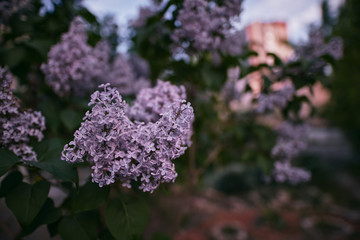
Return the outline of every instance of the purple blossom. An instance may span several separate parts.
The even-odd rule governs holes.
[[[220,49],[223,54],[225,54],[233,56],[240,55],[243,51],[244,45],[246,42],[246,34],[244,30],[240,31],[237,31],[233,33],[229,33],[229,34],[225,36],[220,46]]]
[[[110,45],[105,41],[101,41],[93,48],[87,44],[86,24],[80,17],[76,17],[71,23],[69,31],[62,36],[61,42],[52,47],[48,54],[48,63],[42,64],[41,69],[45,75],[45,79],[48,85],[61,97],[72,95],[83,96],[93,91],[99,84],[110,83],[119,90],[120,93],[126,95],[134,94],[141,89],[150,85],[149,81],[144,78],[137,78],[135,73],[129,62],[121,55],[117,56],[113,64],[110,63]]]
[[[71,23],[69,31],[62,35],[61,42],[52,47],[48,54],[48,60],[47,64],[42,64],[41,69],[45,75],[45,79],[48,85],[61,97],[71,95],[85,95],[95,88],[99,83],[96,78],[99,72],[98,61],[93,53],[93,49],[87,44],[86,25],[80,17],[76,17]]]
[[[91,110],[87,112],[80,127],[74,134],[74,140],[65,146],[62,155],[62,159],[71,162],[89,162],[92,167],[92,180],[102,186],[111,184],[117,180],[121,181],[123,186],[130,187],[131,181],[141,181],[141,190],[152,192],[163,182],[173,182],[177,176],[174,163],[171,161],[182,155],[191,144],[192,124],[194,117],[193,109],[189,103],[185,103],[185,98],[167,99],[167,95],[160,91],[153,89],[163,88],[163,86],[142,90],[146,92],[152,92],[156,102],[160,102],[162,97],[164,105],[151,110],[149,114],[153,116],[152,110],[158,113],[158,118],[146,118],[148,122],[131,121],[126,112],[134,106],[130,107],[123,101],[118,91],[107,84],[99,86],[104,90],[93,92],[89,105],[93,106]],[[159,81],[158,85],[166,86],[169,93],[181,92],[183,88]],[[142,101],[136,100],[138,105]]]
[[[115,86],[121,95],[133,95],[137,93],[140,89],[146,88],[150,86],[150,81],[146,78],[141,76],[137,77],[134,69],[128,60],[122,55],[118,55],[115,59],[112,65],[108,74],[106,82],[110,83],[114,88]]]
[[[264,113],[267,111],[271,111],[275,109],[275,108],[279,108],[282,109],[286,107],[288,102],[289,102],[295,93],[295,90],[293,86],[288,86],[276,91],[269,94],[261,94],[258,99],[258,104],[255,110],[259,113]]]
[[[307,131],[307,126],[302,124],[297,124],[297,125],[287,122],[283,122],[277,129],[278,136],[276,145],[272,148],[272,157],[276,159],[274,166],[273,175],[276,181],[281,182],[288,181],[292,184],[296,184],[300,182],[309,181],[311,174],[305,170],[300,168],[291,166],[291,161],[294,157],[298,156],[300,152],[306,148],[306,143],[304,137]]]
[[[173,33],[171,37],[177,47],[187,49],[191,52],[195,50],[198,51],[215,51],[223,47],[224,39],[228,40],[232,26],[231,19],[238,18],[241,11],[242,0],[225,0],[221,6],[213,1],[199,0],[185,0],[177,18],[177,22],[181,25]]]
[[[314,58],[318,58],[324,55],[329,55],[335,59],[335,60],[339,60],[343,55],[343,40],[339,37],[332,37],[329,41],[325,41],[325,37],[321,29],[312,28],[309,33],[309,38],[308,42],[301,44],[295,48],[296,54],[297,56],[305,59],[310,60]]]
[[[0,141],[0,146],[8,149],[12,151],[24,161],[36,161],[36,154],[31,147],[27,145],[32,137],[40,141],[43,139],[43,132],[45,129],[45,120],[41,113],[36,111],[25,111],[21,110],[19,100],[15,98],[10,87],[13,81],[13,77],[5,68],[0,68]]]
[[[301,168],[291,166],[289,162],[281,162],[277,161],[274,165],[273,176],[274,174],[275,181],[280,182],[288,182],[291,184],[295,185],[300,183],[309,181],[311,177],[311,173]]]
[[[128,114],[130,118],[137,121],[148,122],[154,122],[158,120],[160,116],[169,105],[174,104],[180,105],[179,100],[186,99],[186,92],[184,86],[175,87],[168,82],[164,82],[159,80],[154,88],[146,88],[141,90],[138,95],[132,106],[128,110]]]

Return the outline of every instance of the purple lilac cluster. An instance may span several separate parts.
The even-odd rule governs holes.
[[[305,59],[310,60],[314,58],[318,58],[324,55],[329,55],[335,59],[335,60],[339,60],[343,55],[343,40],[339,37],[332,37],[329,41],[325,42],[325,36],[320,29],[312,28],[309,33],[309,39],[307,43],[302,44],[295,49],[297,56]]]
[[[52,47],[48,54],[48,62],[40,67],[45,75],[46,83],[61,97],[72,95],[83,96],[93,91],[99,84],[110,83],[119,90],[121,94],[127,95],[136,93],[139,89],[149,86],[149,80],[143,78],[137,79],[133,69],[128,61],[124,59],[121,55],[117,56],[113,64],[110,63],[110,45],[105,41],[101,41],[93,48],[87,44],[86,24],[80,17],[76,17],[71,23],[69,31],[62,36],[61,42]]]
[[[146,122],[145,123],[157,121],[168,106],[170,104],[175,104],[179,105],[179,99],[186,99],[186,92],[183,86],[178,87],[174,87],[170,82],[165,82],[158,79],[157,85],[153,88],[146,88],[141,90],[138,95],[132,106],[128,108],[127,112],[130,118],[136,121]]]
[[[294,157],[298,156],[300,152],[306,148],[306,143],[304,140],[304,135],[307,130],[307,126],[302,124],[294,124],[287,122],[283,122],[277,129],[278,138],[276,144],[272,150],[272,155],[276,160],[274,166],[273,175],[276,181],[281,182],[287,181],[292,184],[295,184],[308,181],[311,177],[311,174],[307,171],[298,167],[291,166],[291,161]]]
[[[342,58],[343,54],[343,40],[339,37],[333,37],[329,40],[325,42],[325,37],[321,30],[322,29],[315,29],[315,28],[310,31],[309,35],[309,39],[307,43],[302,44],[294,49],[296,53],[295,59],[304,59],[308,61],[311,61],[311,65],[308,74],[322,72],[324,71],[324,68],[327,64],[325,60],[321,59],[322,56],[327,55],[331,56],[333,59],[338,60]],[[296,74],[296,68],[294,74]]]
[[[134,68],[124,56],[118,55],[115,59],[112,65],[111,64],[110,70],[107,76],[107,82],[111,84],[112,86],[117,88],[117,89],[121,95],[133,95],[137,93],[140,89],[146,88],[150,86],[150,80],[142,76],[136,76]]]
[[[41,69],[45,75],[46,82],[59,96],[78,95],[85,95],[95,88],[99,82],[96,78],[103,67],[98,62],[102,63],[104,61],[97,59],[92,48],[87,43],[86,24],[80,17],[76,17],[71,23],[69,31],[62,35],[62,39],[61,42],[52,47],[48,54],[48,60],[47,64],[42,64]],[[98,53],[101,51],[95,51]]]
[[[232,27],[231,20],[238,18],[241,11],[242,0],[223,0],[221,5],[215,1],[197,0],[184,0],[183,7],[178,13],[177,22],[181,25],[174,32],[172,35],[172,39],[176,45],[175,49],[179,48],[182,49],[190,49],[190,51],[208,51],[212,52],[223,49],[227,51],[233,49],[230,46],[224,47],[225,44],[234,43],[237,45],[242,45],[237,41],[232,41],[237,39],[237,37],[231,37],[231,33]]]
[[[291,85],[283,88],[279,90],[269,94],[261,94],[258,99],[258,104],[255,110],[258,113],[264,113],[267,111],[271,111],[277,108],[283,109],[291,99],[295,93],[295,88]]]
[[[152,116],[158,114],[158,119],[150,118],[146,121],[132,121],[127,112],[130,107],[123,101],[119,92],[108,84],[99,86],[103,89],[93,93],[89,105],[93,106],[91,110],[87,112],[80,127],[74,134],[74,140],[65,146],[62,155],[62,159],[71,162],[79,162],[88,161],[92,166],[92,180],[102,186],[111,184],[117,180],[121,181],[123,186],[131,188],[131,181],[140,181],[140,188],[145,192],[153,192],[161,183],[174,181],[177,176],[174,163],[171,161],[182,155],[191,143],[190,139],[192,134],[192,123],[194,119],[194,113],[190,103],[186,103],[184,98],[177,98],[167,99],[167,92],[162,92],[152,89],[143,90],[145,95],[157,92],[158,96],[152,95],[155,101],[160,101],[164,104],[161,108],[161,113],[157,112],[158,108],[138,108],[137,112],[144,111],[142,115],[148,114]],[[168,83],[158,82],[167,86],[169,93],[178,93],[183,89]],[[174,96],[184,97],[176,94]],[[136,100],[138,105],[140,100]]]
[[[13,76],[4,68],[0,68],[0,147],[7,148],[13,152],[24,161],[36,161],[37,159],[36,153],[33,150],[28,144],[31,137],[41,141],[43,137],[43,132],[45,129],[45,120],[41,113],[36,111],[24,111],[20,109],[20,104],[19,100],[15,98],[11,89],[11,85],[13,81]]]

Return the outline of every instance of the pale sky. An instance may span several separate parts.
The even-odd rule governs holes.
[[[271,21],[284,21],[287,23],[289,40],[292,42],[296,42],[306,40],[308,25],[314,23],[319,23],[321,16],[321,10],[320,5],[323,0],[244,0],[243,8],[243,12],[241,15],[241,20],[240,27],[243,27],[253,22],[260,21],[270,22]],[[83,3],[91,12],[98,16],[103,16],[104,14],[111,13],[115,15],[116,19],[120,26],[125,26],[130,19],[136,17],[139,6],[149,5],[149,0],[84,0]],[[345,0],[328,0],[331,9],[335,11]]]

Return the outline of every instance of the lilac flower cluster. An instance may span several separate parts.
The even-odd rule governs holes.
[[[310,180],[312,174],[304,169],[298,167],[294,167],[288,162],[281,162],[277,161],[276,163],[275,161],[273,173],[276,182],[288,182],[291,184],[295,185],[302,182],[306,182]]]
[[[267,111],[271,111],[277,108],[283,109],[291,99],[295,93],[295,88],[291,85],[283,88],[277,91],[273,92],[269,94],[261,94],[258,99],[258,104],[255,110],[258,113],[264,113]]]
[[[303,138],[307,130],[306,125],[297,125],[287,122],[283,122],[277,129],[278,137],[276,145],[272,148],[272,155],[276,160],[274,166],[273,175],[276,181],[281,182],[287,181],[292,184],[296,184],[302,182],[308,181],[312,175],[307,171],[300,168],[291,166],[291,161],[294,157],[298,156],[300,152],[306,148],[306,144]]]
[[[297,56],[305,59],[310,60],[314,58],[318,58],[324,55],[329,55],[335,59],[335,60],[339,60],[343,55],[343,40],[339,37],[332,37],[329,41],[325,42],[325,36],[320,29],[313,28],[309,33],[309,39],[307,43],[302,44],[295,49]]]
[[[31,137],[41,141],[43,137],[43,132],[45,129],[45,120],[41,113],[36,111],[26,111],[20,110],[20,102],[15,98],[11,89],[11,85],[13,81],[13,76],[4,68],[0,68],[0,147],[7,148],[13,152],[24,161],[35,161],[38,159],[31,146],[27,145]]]
[[[61,97],[72,95],[83,96],[93,91],[99,84],[110,83],[117,88],[123,94],[127,95],[136,93],[141,88],[149,86],[149,82],[146,78],[137,79],[129,62],[125,60],[121,55],[117,56],[113,64],[110,64],[110,47],[107,42],[101,41],[93,48],[87,44],[86,24],[80,17],[76,17],[71,23],[69,31],[62,36],[61,42],[52,47],[48,54],[48,60],[47,64],[42,64],[41,68],[45,76],[47,84]]]
[[[92,180],[102,186],[111,184],[117,180],[121,181],[123,186],[130,188],[131,181],[141,181],[140,190],[152,192],[162,183],[174,181],[177,176],[174,163],[171,161],[182,155],[191,143],[190,139],[192,134],[192,123],[194,119],[194,113],[190,103],[185,103],[184,95],[177,95],[183,88],[159,81],[160,88],[166,87],[166,91],[158,91],[159,86],[152,89],[144,89],[143,93],[153,98],[145,97],[151,101],[164,104],[155,108],[137,107],[143,102],[139,99],[136,100],[134,106],[139,114],[143,111],[142,116],[148,114],[152,116],[157,115],[157,119],[152,117],[145,119],[148,121],[131,121],[126,111],[133,112],[132,107],[128,106],[115,88],[111,88],[109,84],[101,85],[102,90],[93,93],[89,105],[93,106],[91,111],[87,112],[81,127],[75,132],[73,141],[66,145],[62,153],[62,159],[71,162],[79,162],[88,161],[92,166]],[[171,93],[173,97],[180,97],[168,99]],[[139,93],[138,98],[142,97]]]
[[[98,71],[102,69],[98,64],[99,60],[94,56],[92,48],[87,44],[86,25],[84,21],[80,17],[76,17],[71,23],[69,31],[62,35],[62,39],[61,42],[52,47],[48,54],[48,60],[47,64],[42,64],[41,69],[44,73],[47,84],[52,87],[55,92],[60,96],[73,95],[84,95],[96,87],[99,82],[94,79],[97,77]]]
[[[172,35],[172,39],[177,46],[181,48],[186,48],[190,47],[191,51],[208,51],[213,52],[221,49],[224,45],[229,43],[228,39],[237,39],[230,37],[232,27],[231,20],[237,18],[242,10],[241,8],[242,0],[223,0],[221,5],[215,1],[197,0],[185,0],[177,18],[177,21],[181,26],[175,30]]]
[[[115,59],[112,65],[111,64],[110,70],[107,76],[107,82],[111,84],[112,86],[117,88],[117,89],[121,95],[133,95],[137,93],[140,89],[146,88],[150,86],[150,82],[147,78],[140,76],[136,76],[134,68],[122,55],[118,55]]]
[[[174,87],[170,82],[166,82],[159,80],[154,88],[146,88],[140,91],[136,99],[131,107],[127,111],[130,118],[137,121],[141,121],[146,123],[150,122],[154,122],[158,120],[169,104],[179,104],[178,99],[186,99],[186,92],[183,86],[178,87]]]

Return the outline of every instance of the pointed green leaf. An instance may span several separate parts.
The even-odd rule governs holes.
[[[87,182],[84,186],[80,187],[78,192],[74,198],[72,204],[72,208],[74,212],[77,212],[91,210],[96,208],[103,204],[106,201],[109,194],[110,188],[108,187],[104,187],[100,188],[97,184],[91,182]]]
[[[62,121],[66,127],[69,131],[73,131],[80,126],[80,124],[82,120],[82,114],[80,114],[77,112],[71,109],[66,109],[60,113],[60,117]]]
[[[14,164],[18,162],[18,158],[16,155],[9,151],[4,149],[0,149],[0,176],[4,175]]]
[[[6,194],[15,188],[18,184],[22,183],[22,181],[23,177],[21,173],[17,171],[13,172],[12,172],[6,176],[4,180],[1,182],[0,193],[0,197],[2,197],[6,196]]]
[[[83,212],[73,216],[69,216],[65,217],[60,221],[59,226],[59,233],[63,240],[88,240],[97,239],[98,232],[99,218],[97,212]]]
[[[61,216],[61,210],[57,208],[55,208],[53,200],[49,198],[47,198],[44,205],[43,206],[38,214],[29,226],[30,227],[23,227],[22,236],[25,236],[31,233],[43,224],[49,224],[54,222],[60,218]]]
[[[71,181],[76,182],[78,179],[77,171],[72,165],[60,159],[62,150],[65,144],[61,140],[57,139],[51,139],[41,143],[35,147],[35,151],[39,153],[39,162],[27,162],[34,166],[42,169],[50,173],[55,177],[61,179],[65,181]]]
[[[105,211],[105,221],[112,235],[117,239],[132,239],[134,236],[142,234],[142,233],[148,222],[149,218],[149,210],[147,205],[144,201],[136,200],[126,203],[119,199],[110,201]]]
[[[45,181],[41,181],[32,185],[25,183],[21,183],[18,185],[11,191],[7,194],[5,198],[7,206],[14,214],[21,225],[26,226],[30,224],[38,213],[44,204],[47,198],[48,193],[50,188],[50,184]]]

